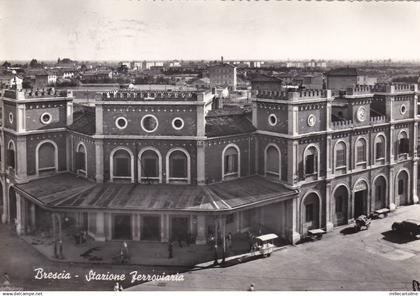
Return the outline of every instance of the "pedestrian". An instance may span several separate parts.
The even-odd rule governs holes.
[[[229,253],[230,252],[232,247],[232,236],[231,232],[229,232],[226,238],[227,243],[227,247]]]
[[[214,260],[213,264],[214,266],[219,264],[218,260],[217,245],[218,244],[214,244]]]
[[[125,241],[123,241],[120,251],[121,262],[122,264],[127,263],[128,263],[129,254],[127,242]]]
[[[248,289],[248,291],[255,291],[255,285],[252,283],[251,283]]]
[[[169,259],[173,258],[173,245],[172,241],[169,241],[168,244],[168,253],[169,253],[168,257]]]
[[[8,287],[6,286],[10,286],[10,279],[7,273],[5,272],[3,275],[3,284],[1,285]]]
[[[61,239],[58,242],[58,258],[60,259],[64,259],[63,252],[63,243]]]
[[[114,286],[114,291],[122,291],[123,289],[122,285],[117,282],[116,282]]]

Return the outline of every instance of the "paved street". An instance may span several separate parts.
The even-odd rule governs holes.
[[[184,282],[146,283],[132,288],[136,290],[246,290],[250,283],[254,283],[257,290],[402,290],[410,290],[412,279],[420,279],[420,260],[418,254],[420,250],[420,240],[413,241],[404,237],[394,235],[389,231],[393,222],[408,218],[420,218],[420,204],[401,208],[387,218],[373,221],[370,230],[351,234],[347,225],[328,234],[320,241],[304,243],[295,247],[291,246],[276,252],[269,258],[255,260],[227,267],[196,269],[184,273]],[[8,272],[13,286],[22,287],[27,290],[111,290],[115,281],[86,281],[85,276],[91,269],[98,273],[125,274],[128,278],[129,272],[136,270],[144,274],[156,274],[182,272],[183,270],[174,268],[135,266],[117,266],[102,264],[81,264],[59,263],[49,261],[31,246],[15,235],[10,234],[8,226],[0,225],[0,261],[0,273]],[[72,280],[35,280],[33,270],[40,267],[46,271],[59,272],[65,270],[71,273]],[[126,280],[123,285],[128,288],[131,284]]]
[[[109,291],[113,289],[115,281],[86,281],[85,277],[91,269],[97,273],[102,273],[125,274],[128,279],[130,271],[138,271],[143,274],[150,274],[175,273],[183,269],[172,267],[158,267],[131,265],[126,266],[103,264],[86,264],[58,263],[47,259],[29,244],[10,232],[8,225],[0,224],[0,275],[7,272],[10,278],[12,286],[26,290],[46,290],[50,291],[59,290],[96,290]],[[33,270],[37,268],[42,268],[47,272],[63,272],[63,270],[70,272],[72,278],[68,280],[60,279],[35,279],[36,274]],[[129,287],[129,279],[123,282],[123,287]],[[2,283],[4,280],[0,280],[0,291]]]
[[[291,246],[275,253],[269,258],[255,260],[224,268],[211,268],[191,271],[185,274],[184,282],[157,283],[153,282],[135,286],[134,290],[246,290],[252,282],[256,285],[256,290],[411,290],[411,281],[415,279],[420,280],[420,240],[413,241],[405,237],[397,236],[390,232],[392,222],[410,218],[420,218],[420,204],[407,207],[402,207],[395,213],[390,214],[388,218],[373,221],[369,230],[350,234],[349,226],[342,227],[327,235],[320,241],[304,243],[295,247]]]

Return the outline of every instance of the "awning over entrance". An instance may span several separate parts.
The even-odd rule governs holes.
[[[61,209],[72,209],[87,210],[91,209],[124,210],[145,210],[149,211],[158,210],[193,211],[210,211],[231,210],[254,205],[261,205],[288,199],[296,195],[297,191],[288,189],[280,184],[271,182],[261,177],[256,176],[210,185],[201,186],[195,185],[141,184],[95,183],[67,173],[47,178],[35,180],[29,183],[16,185],[16,190],[23,195],[34,200],[45,207]]]

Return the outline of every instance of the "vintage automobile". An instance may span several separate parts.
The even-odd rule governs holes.
[[[368,217],[364,215],[360,215],[360,216],[356,218],[354,227],[356,231],[358,231],[362,230],[363,226],[366,230],[369,229],[369,228],[371,221]]]
[[[392,225],[392,230],[396,232],[408,234],[414,238],[418,238],[417,237],[420,233],[420,221],[418,220],[412,219],[408,219],[401,222],[394,222]]]
[[[251,255],[254,256],[263,255],[261,256],[266,257],[270,256],[273,251],[274,247],[274,245],[273,241],[279,237],[275,234],[265,234],[267,235],[262,235],[255,238],[255,246],[251,252]]]

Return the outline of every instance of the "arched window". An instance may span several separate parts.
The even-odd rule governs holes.
[[[319,156],[318,155],[318,151],[315,146],[310,146],[305,149],[304,156],[304,170],[305,176],[313,175],[318,173],[318,160]]]
[[[120,148],[111,153],[111,164],[112,166],[111,171],[112,173],[111,178],[111,182],[115,179],[130,179],[133,183],[133,175],[132,154],[126,149]]]
[[[12,140],[8,142],[7,157],[7,167],[10,168],[15,169],[16,164],[15,159],[15,146],[13,141]]]
[[[277,146],[271,144],[266,147],[265,154],[265,174],[268,175],[272,175],[278,177],[280,177],[280,167],[281,169],[280,160],[280,152]]]
[[[87,157],[86,148],[84,144],[83,143],[79,143],[76,150],[76,172],[81,174],[83,175],[87,175]]]
[[[240,175],[240,164],[239,149],[236,145],[232,144],[228,145],[228,147],[227,145],[223,151],[222,158],[223,175],[222,179],[239,177]]]
[[[364,138],[360,138],[356,143],[356,163],[364,163],[368,160],[366,158],[367,146],[366,141]]]
[[[185,150],[177,149],[172,151],[168,152],[167,161],[167,169],[169,173],[167,177],[167,183],[190,183],[190,160],[189,155]]]
[[[385,137],[382,135],[378,135],[375,139],[375,160],[380,160],[385,159],[385,152],[386,146]]]
[[[157,182],[161,182],[161,159],[160,154],[152,148],[141,151],[139,155],[139,172],[140,182],[147,183]]]
[[[49,173],[53,171],[57,171],[58,156],[57,153],[57,147],[55,143],[47,140],[47,141],[39,143],[36,150],[36,159],[37,161],[36,166],[37,170],[37,174],[44,173]]]
[[[335,167],[336,169],[346,167],[346,160],[347,156],[346,149],[346,145],[343,141],[336,143],[335,148]]]
[[[409,141],[407,133],[405,131],[401,131],[398,136],[398,154],[402,154],[409,153]]]

